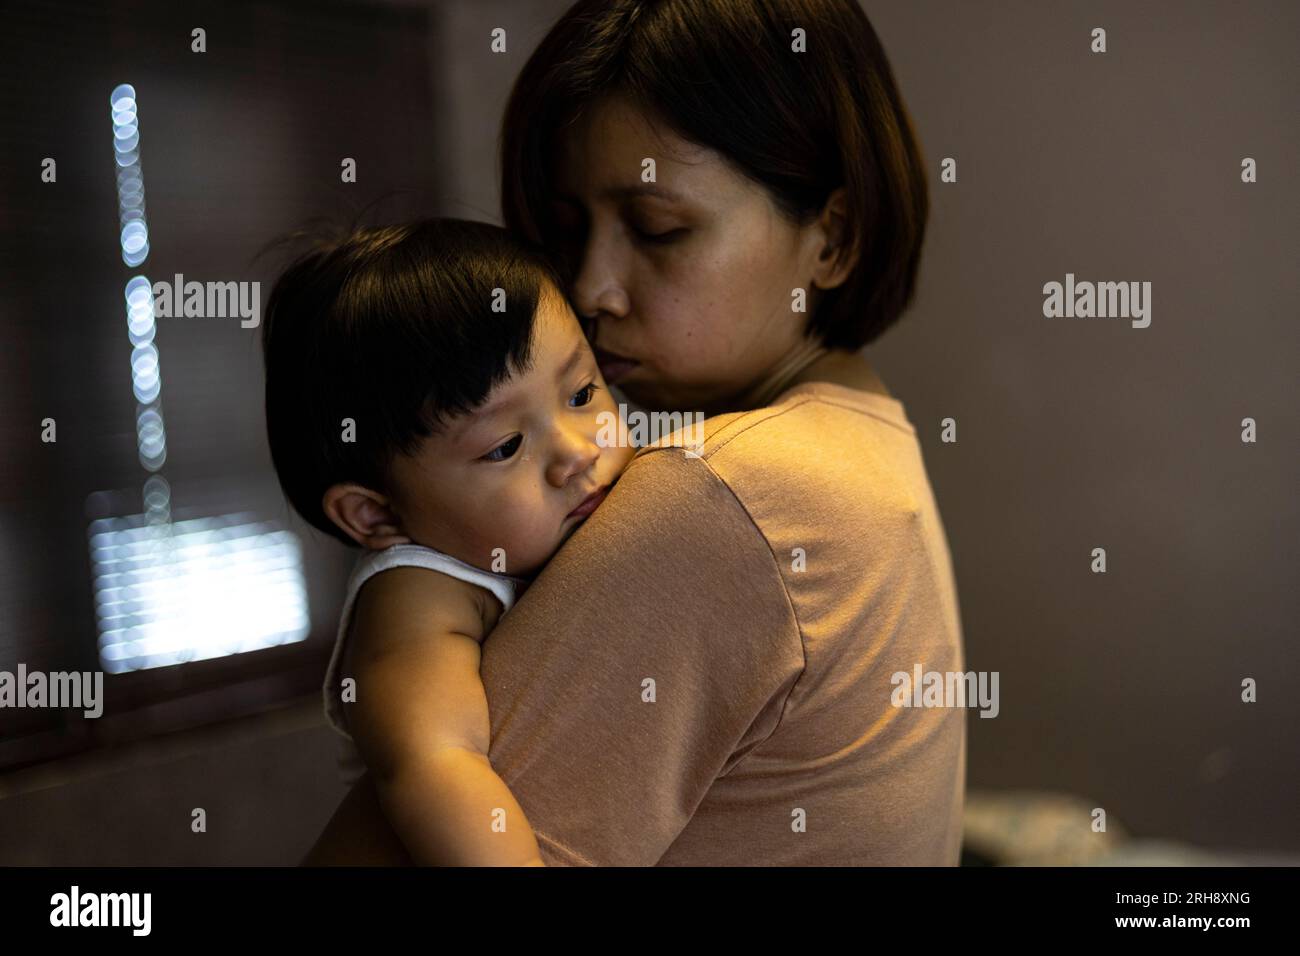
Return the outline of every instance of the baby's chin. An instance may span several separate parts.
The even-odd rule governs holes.
[[[557,536],[548,550],[539,552],[534,548],[529,549],[530,557],[523,567],[507,565],[506,574],[527,581],[533,580],[546,566],[549,562],[582,523],[586,523],[583,521],[571,523],[562,531]]]
[[[586,524],[589,517],[571,522],[569,522],[556,541],[547,560],[554,556],[577,530]]]
[[[493,538],[494,543],[489,552],[504,555],[504,569],[475,561],[466,562],[482,568],[525,580],[530,580],[536,577],[579,529],[589,521],[592,515],[572,518],[566,517],[559,519],[558,526],[550,523],[557,519],[549,515],[531,522],[532,535],[517,527],[513,529],[514,533],[500,538]],[[537,524],[548,524],[555,529],[547,541],[538,531]],[[488,546],[481,537],[475,546],[480,553]],[[616,475],[609,481],[611,485],[618,480]],[[602,502],[597,508],[605,507]]]
[[[567,522],[547,554],[542,560],[536,562],[536,566],[529,571],[520,573],[516,576],[531,579],[536,576],[562,548],[567,542],[591,517],[587,516],[579,520]]]

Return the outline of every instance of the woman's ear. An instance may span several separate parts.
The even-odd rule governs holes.
[[[813,226],[816,245],[814,261],[812,265],[812,284],[820,289],[832,289],[846,281],[857,262],[858,250],[845,248],[848,237],[846,190],[840,186],[832,192]]]
[[[382,550],[392,545],[410,543],[410,539],[402,534],[399,518],[391,511],[388,498],[358,484],[340,483],[327,488],[322,499],[322,509],[329,520],[360,545],[370,550]]]

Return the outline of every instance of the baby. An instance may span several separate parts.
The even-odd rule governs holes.
[[[350,580],[324,690],[328,719],[348,741],[353,776],[368,768],[389,821],[415,862],[442,865],[542,865],[535,838],[520,806],[489,764],[490,716],[479,672],[481,643],[524,585],[601,502],[635,451],[596,439],[618,412],[555,274],[542,256],[493,225],[457,220],[434,220],[361,231],[297,259],[280,277],[267,303],[263,333],[270,452],[283,490],[295,509],[314,526],[364,551]]]

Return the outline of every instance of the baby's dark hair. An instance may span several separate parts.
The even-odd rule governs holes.
[[[294,508],[315,527],[349,544],[355,543],[329,520],[322,508],[323,493],[335,483],[352,482],[387,493],[390,463],[397,454],[413,454],[421,439],[444,427],[449,419],[481,405],[496,385],[529,366],[535,312],[548,287],[559,290],[559,281],[543,253],[494,225],[455,219],[432,219],[396,225],[352,230],[341,238],[320,240],[281,274],[267,301],[261,332],[266,374],[265,404],[270,453],[283,491]],[[349,436],[345,418],[355,423]]]

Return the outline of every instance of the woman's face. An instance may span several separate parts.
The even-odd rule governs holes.
[[[813,291],[810,286],[822,240],[817,225],[798,226],[779,211],[765,189],[743,176],[715,150],[689,143],[621,98],[609,98],[592,108],[560,140],[556,157],[556,219],[562,231],[564,251],[578,270],[570,295],[578,314],[595,323],[588,331],[607,382],[618,385],[634,402],[651,409],[725,411],[728,400],[756,384],[800,341],[807,313],[792,311],[794,289],[806,289],[811,312]],[[655,160],[655,182],[642,182],[643,160]]]

